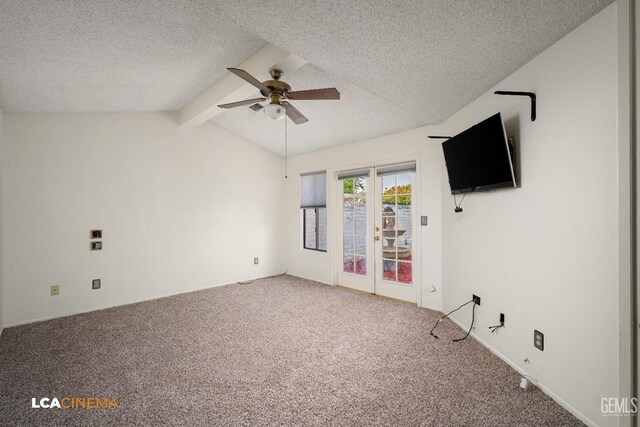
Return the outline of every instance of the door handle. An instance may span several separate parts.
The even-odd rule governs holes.
[[[376,226],[375,229],[376,232],[379,232],[380,231],[379,227]]]
[[[379,241],[380,239],[380,237],[376,235],[374,238],[375,241]]]

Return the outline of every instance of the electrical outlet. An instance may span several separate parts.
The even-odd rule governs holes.
[[[481,304],[481,298],[478,296],[474,294],[473,293],[472,298],[473,300],[476,305],[480,306]]]
[[[544,335],[541,331],[534,330],[534,346],[539,349],[539,350],[544,351]]]
[[[504,325],[505,323],[505,315],[502,313],[500,313],[500,324]]]
[[[50,289],[51,296],[55,296],[59,295],[59,285],[52,285]]]
[[[260,258],[256,257],[254,259],[254,265],[260,264],[259,263],[259,259]]]
[[[100,241],[90,242],[90,247],[92,251],[101,250],[102,250],[102,242]]]
[[[101,287],[101,279],[93,279],[92,282],[92,289],[95,290],[100,289]]]

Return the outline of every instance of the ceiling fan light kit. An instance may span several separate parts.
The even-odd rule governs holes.
[[[264,110],[265,114],[270,118],[274,120],[279,120],[285,117],[286,113],[286,110],[282,105],[278,104],[272,103],[268,105],[264,108]]]
[[[271,80],[261,82],[247,72],[243,70],[235,68],[228,68],[229,71],[241,78],[255,87],[259,90],[263,98],[257,98],[218,105],[221,108],[228,109],[253,104],[270,99],[270,102],[264,109],[267,116],[274,120],[278,120],[287,116],[296,124],[304,123],[308,121],[306,117],[286,100],[340,100],[340,94],[336,88],[315,89],[299,91],[292,91],[290,85],[280,79],[283,73],[278,69],[274,69],[270,70]]]

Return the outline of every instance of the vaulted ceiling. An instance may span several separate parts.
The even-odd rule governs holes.
[[[304,125],[289,125],[291,152],[305,152],[443,121],[603,8],[613,0],[489,0],[481,1],[421,0],[410,1],[374,0],[369,1],[201,0],[175,1],[73,0],[0,0],[0,107],[4,112],[177,111],[227,74],[226,67],[237,66],[269,42],[306,59],[309,63],[283,78],[296,89],[336,86],[342,94],[341,101],[299,101],[294,104],[311,120]],[[274,122],[244,107],[219,114],[212,121],[267,149],[282,154],[283,121]],[[266,81],[268,75],[255,76]]]

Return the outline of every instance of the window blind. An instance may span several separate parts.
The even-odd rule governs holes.
[[[369,177],[370,173],[368,168],[364,168],[362,169],[357,169],[340,172],[338,174],[338,179],[341,180],[352,178],[361,177]]]
[[[317,172],[312,172],[301,174],[301,208],[315,208],[326,207],[326,171],[315,171]]]
[[[406,172],[416,172],[416,162],[409,162],[407,163],[398,164],[383,166],[377,168],[377,175],[379,176],[388,175]]]

